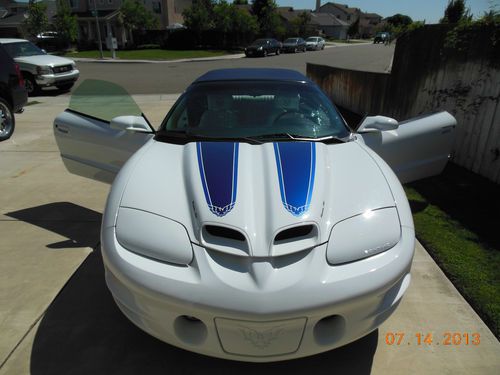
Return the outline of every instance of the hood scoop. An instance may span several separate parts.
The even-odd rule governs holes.
[[[328,145],[322,143],[296,142],[267,143],[256,145],[245,143],[223,142],[192,142],[185,145],[177,145],[155,142],[142,157],[128,183],[123,195],[121,206],[135,208],[169,218],[184,226],[192,242],[208,249],[241,257],[263,258],[278,257],[311,249],[328,241],[332,228],[336,223],[369,210],[394,206],[395,202],[384,176],[372,158],[356,142]],[[148,191],[145,195],[145,185]]]

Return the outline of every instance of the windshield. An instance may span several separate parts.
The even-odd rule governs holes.
[[[292,44],[297,43],[297,40],[299,39],[295,38],[288,38],[290,39],[286,39],[284,43],[287,43]]]
[[[310,37],[306,39],[306,41],[311,42],[316,42],[317,40],[317,38],[315,37]]]
[[[265,39],[261,39],[254,41],[252,44],[252,45],[257,46],[263,45],[266,44],[267,40]]]
[[[2,44],[12,58],[31,56],[40,55],[46,55],[43,51],[31,42],[25,41],[27,42],[21,42]]]
[[[306,83],[279,81],[227,81],[225,82],[211,82],[196,84],[183,95],[164,120],[160,130],[166,134],[181,133],[187,136],[232,139],[257,137],[264,138],[279,135],[308,138],[336,137],[341,138],[347,137],[350,133],[343,120],[329,100],[317,87]]]

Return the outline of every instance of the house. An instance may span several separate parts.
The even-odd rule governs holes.
[[[358,8],[349,7],[348,5],[330,2],[321,5],[321,0],[316,0],[316,13],[332,14],[339,20],[344,22],[350,25],[359,19],[359,35],[365,38],[372,37],[376,32],[377,27],[381,24],[383,17],[375,13],[369,13],[363,12]]]
[[[367,38],[374,36],[378,27],[382,22],[383,17],[378,14],[374,13],[368,13],[362,12],[360,16],[359,33],[362,37]]]
[[[338,39],[346,39],[349,26],[347,22],[342,21],[332,14],[326,13],[317,13],[307,9],[296,10],[291,7],[279,7],[277,10],[286,27],[290,30],[293,20],[306,11],[310,16],[310,22],[307,26],[308,31],[306,35],[300,35],[303,37],[314,35],[321,35]]]
[[[347,33],[349,28],[349,24],[345,21],[338,18],[334,15],[329,13],[318,13],[314,12],[310,14],[312,15],[311,22],[312,24],[316,25],[316,28],[320,34],[324,36],[329,37],[336,39],[347,39]]]
[[[317,0],[315,13],[326,13],[334,15],[338,19],[347,23],[350,24],[357,20],[361,13],[361,9],[357,8],[350,7],[347,5],[329,2],[324,4],[325,5],[320,6],[320,0]]]
[[[119,47],[123,47],[133,40],[132,34],[122,26],[119,17],[119,10],[122,4],[122,0],[68,0],[70,4],[72,11],[77,16],[78,24],[78,40],[79,44],[95,45],[97,41],[97,32],[95,11],[97,11],[97,18],[101,36],[104,45],[105,38],[110,32],[116,38]],[[182,24],[183,20],[182,16],[182,12],[192,4],[192,0],[143,0],[145,7],[153,13],[158,18],[160,29],[166,29],[175,25]]]
[[[26,17],[25,15],[27,11],[29,3],[29,0],[0,0],[0,37],[23,37],[22,27]],[[39,0],[46,4],[47,8],[46,12],[49,24],[56,12],[56,0]]]

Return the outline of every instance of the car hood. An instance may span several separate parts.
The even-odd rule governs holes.
[[[394,198],[384,176],[371,156],[356,142],[329,145],[309,142],[285,142],[254,145],[245,143],[211,142],[190,143],[181,145],[152,141],[131,172],[119,206],[153,213],[173,220],[184,225],[192,241],[205,247],[231,253],[261,257],[282,255],[308,249],[328,241],[332,227],[338,222],[370,210],[395,206]]]
[[[20,57],[13,59],[19,63],[23,63],[42,66],[51,66],[51,67],[64,65],[73,64],[73,60],[57,56],[51,55],[37,55],[33,56]]]

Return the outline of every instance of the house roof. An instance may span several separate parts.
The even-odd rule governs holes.
[[[382,16],[376,13],[368,13],[362,12],[361,15],[361,17],[368,18],[383,18]]]
[[[329,2],[324,4],[318,9],[320,9],[328,5],[329,5],[333,6],[342,11],[348,14],[350,14],[352,15],[357,13],[360,12],[360,9],[358,8],[349,7],[348,5],[344,4],[335,3],[331,2]]]
[[[285,18],[288,22],[294,19],[300,15],[300,14],[305,12],[311,14],[311,10],[307,9],[295,9],[292,7],[279,7],[278,6],[277,11],[281,17]]]
[[[329,13],[317,13],[313,12],[315,13],[311,13],[311,22],[320,26],[344,26],[348,27],[349,23],[339,19],[334,15]]]

